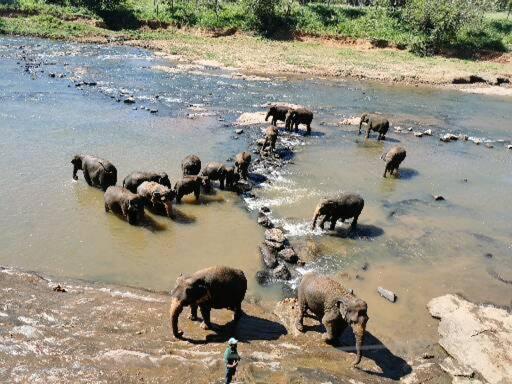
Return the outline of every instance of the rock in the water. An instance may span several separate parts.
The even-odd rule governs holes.
[[[468,136],[464,134],[460,134],[458,137],[459,139],[463,141],[467,141],[468,140]]]
[[[432,134],[433,134],[431,129],[429,129],[425,131],[424,130],[423,134],[428,136],[432,136]]]
[[[278,263],[277,257],[271,248],[269,247],[265,244],[264,244],[260,246],[260,253],[264,264],[267,268],[272,269],[276,267],[277,267]]]
[[[265,244],[271,248],[276,250],[277,251],[278,251],[284,248],[284,244],[282,243],[272,241],[268,240],[265,240]]]
[[[490,149],[494,148],[494,145],[490,144],[491,143],[486,143],[485,146]]]
[[[396,297],[395,293],[382,287],[378,287],[377,290],[380,295],[389,301],[393,303],[396,301]]]
[[[449,294],[444,296],[438,297],[430,301],[427,306],[429,311],[432,316],[441,320],[438,327],[440,338],[439,343],[446,352],[460,363],[476,371],[489,383],[509,383],[512,376],[512,315],[503,309],[471,303],[456,295]]]
[[[155,114],[159,111],[157,110],[159,109],[153,108],[151,110],[150,108],[150,113]]]
[[[133,104],[135,103],[135,99],[133,97],[129,97],[129,98],[124,99],[124,103],[129,104]]]
[[[413,129],[412,127],[408,127],[410,128],[406,128],[408,129],[406,130],[410,132],[414,130]]]
[[[270,213],[271,211],[271,209],[270,208],[266,206],[262,206],[260,209],[260,212],[266,213]]]
[[[267,229],[265,232],[265,238],[266,240],[278,243],[283,243],[286,239],[282,230],[277,228],[272,228],[274,229]]]
[[[274,225],[269,217],[264,214],[260,214],[258,217],[257,222],[262,226],[269,229],[274,227]]]
[[[508,150],[512,149],[512,145],[508,145],[507,148],[508,149],[510,149]]]
[[[233,186],[234,191],[241,193],[248,192],[252,190],[252,186],[250,182],[244,180],[240,180],[235,184]]]
[[[280,264],[279,266],[272,270],[273,274],[276,279],[286,280],[290,280],[291,276],[291,274],[288,268],[284,264]]]
[[[453,134],[449,133],[446,134],[440,137],[440,140],[444,142],[457,141],[459,137]]]
[[[291,248],[286,248],[278,252],[278,257],[288,262],[293,264],[297,263],[298,259],[298,257],[296,253],[293,248],[289,247]]]
[[[446,199],[441,195],[433,195],[434,200],[437,201],[443,201]]]
[[[452,357],[448,356],[440,363],[440,367],[446,372],[452,376],[470,377],[474,377],[474,370],[460,363],[454,359]]]
[[[261,285],[267,285],[271,281],[272,277],[269,271],[265,270],[261,270],[263,271],[258,271],[255,276],[256,281]]]
[[[242,129],[236,129],[235,131],[236,135],[237,133],[238,135],[243,133],[245,131]]]
[[[414,136],[419,137],[423,137],[424,133],[416,131],[412,134],[414,134]]]

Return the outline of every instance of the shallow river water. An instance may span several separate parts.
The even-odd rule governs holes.
[[[435,324],[424,307],[431,298],[449,292],[459,293],[471,300],[512,306],[512,286],[496,278],[512,280],[512,212],[512,151],[506,149],[512,137],[512,99],[458,93],[427,88],[303,79],[256,81],[232,78],[229,73],[213,68],[200,68],[200,72],[162,71],[160,67],[175,65],[149,52],[129,47],[82,45],[16,38],[0,39],[0,138],[2,182],[0,186],[0,264],[62,276],[163,290],[171,289],[177,275],[215,264],[233,265],[246,271],[251,294],[266,299],[280,298],[280,289],[259,287],[252,276],[262,267],[257,247],[264,235],[255,220],[258,207],[265,205],[272,209],[272,217],[283,227],[294,245],[315,242],[319,255],[301,271],[317,270],[334,275],[369,303],[369,329],[397,353],[410,353],[435,340]],[[72,181],[71,157],[76,153],[90,153],[111,160],[118,169],[118,184],[131,170],[166,170],[173,182],[178,178],[180,159],[193,152],[204,161],[225,161],[248,146],[250,138],[264,126],[247,127],[236,140],[232,124],[241,113],[263,111],[262,104],[280,101],[306,105],[315,110],[314,134],[296,149],[292,162],[256,191],[257,200],[223,192],[201,197],[199,205],[187,198],[177,207],[178,217],[175,221],[149,214],[144,226],[134,227],[103,211],[103,193],[86,185],[80,172],[78,182]],[[346,224],[333,232],[308,229],[317,200],[341,191],[355,191],[365,198],[365,206],[356,236],[347,236]],[[416,138],[410,133],[396,133],[391,129],[385,142],[367,141],[355,134],[355,126],[337,126],[336,122],[367,110],[388,114],[393,126],[433,131],[433,137]],[[398,142],[408,149],[400,178],[382,178],[384,163],[378,158],[383,151]],[[494,149],[470,142],[440,143],[439,135],[446,132],[462,133],[494,142]],[[377,295],[378,285],[396,291],[399,300],[393,305]],[[133,95],[137,103],[130,105],[115,101]],[[77,86],[70,80],[93,81],[97,84]],[[442,194],[447,201],[434,201],[431,194]],[[186,116],[195,113],[204,114],[193,119]],[[155,114],[140,107],[159,109]]]

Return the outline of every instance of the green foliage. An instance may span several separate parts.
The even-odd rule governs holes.
[[[196,14],[196,8],[192,2],[180,2],[168,8],[168,15],[172,22],[179,27],[184,26],[193,26],[197,24],[198,18]]]
[[[279,26],[280,17],[279,16],[278,9],[280,5],[280,0],[244,0],[247,7],[250,27],[265,35],[269,35],[276,30]]]
[[[459,30],[482,21],[484,13],[484,0],[409,0],[405,9],[405,20],[416,33],[415,41],[412,42],[411,47],[414,52],[421,54],[428,54],[433,52],[437,52],[443,47],[448,45],[454,41]]]

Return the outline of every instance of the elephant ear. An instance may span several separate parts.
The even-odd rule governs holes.
[[[343,300],[338,300],[336,303],[336,305],[343,319],[348,322],[348,318],[349,312],[348,308],[346,304]]]

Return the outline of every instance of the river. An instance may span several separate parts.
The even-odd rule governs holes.
[[[59,276],[169,291],[178,275],[220,263],[244,269],[249,279],[249,295],[272,301],[283,295],[279,287],[258,287],[253,275],[261,268],[258,248],[264,233],[255,220],[258,207],[265,205],[272,209],[271,217],[285,229],[294,246],[313,241],[320,254],[300,271],[316,270],[334,275],[369,304],[370,330],[397,353],[410,354],[435,341],[435,326],[424,307],[432,297],[449,292],[459,293],[473,301],[512,306],[512,287],[495,276],[512,279],[510,208],[512,204],[512,152],[506,148],[511,138],[512,107],[510,98],[475,95],[429,88],[314,79],[249,80],[231,76],[230,72],[206,66],[182,71],[183,67],[142,49],[110,45],[99,46],[5,37],[0,40],[0,127],[1,169],[0,264]],[[305,105],[314,109],[313,135],[296,148],[292,162],[256,191],[257,199],[223,192],[202,196],[198,204],[187,198],[177,209],[177,221],[150,215],[142,227],[133,227],[104,211],[102,192],[87,186],[80,172],[78,182],[73,182],[70,160],[75,153],[90,153],[111,160],[118,168],[118,184],[132,170],[167,171],[173,184],[178,179],[181,159],[194,152],[205,162],[226,160],[247,147],[262,126],[246,127],[243,135],[235,135],[233,123],[241,113],[263,111],[262,104],[280,101]],[[356,236],[347,236],[346,226],[335,231],[310,231],[309,224],[318,199],[343,191],[354,191],[364,196],[365,204]],[[336,122],[367,110],[385,113],[393,125],[404,128],[405,133],[390,131],[384,143],[357,137],[354,126],[338,126]],[[407,155],[399,178],[382,178],[384,164],[379,158],[383,150],[399,143],[407,148]],[[445,132],[462,133],[491,142],[493,149],[467,141],[441,143],[438,136]],[[393,305],[376,294],[377,285],[396,291],[399,300]],[[434,131],[432,137],[415,138],[407,129]],[[132,94],[136,104],[124,104],[122,100]],[[432,194],[444,195],[446,201],[434,201]],[[75,86],[76,80],[95,84]]]

